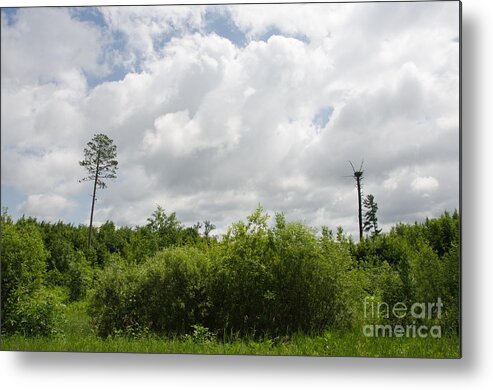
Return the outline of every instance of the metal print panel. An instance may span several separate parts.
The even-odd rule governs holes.
[[[1,10],[1,339],[3,350],[386,357],[460,358],[460,1],[327,3],[5,8]]]

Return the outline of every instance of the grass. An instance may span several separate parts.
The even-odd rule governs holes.
[[[154,335],[146,335],[133,337],[125,336],[116,336],[103,339],[93,333],[85,308],[85,303],[79,302],[68,306],[66,314],[67,320],[62,334],[50,337],[27,338],[21,335],[2,336],[1,350],[25,351],[107,352],[159,353],[182,354],[233,354],[266,355],[323,356],[399,357],[454,358],[460,357],[458,336],[446,336],[439,338],[404,337],[400,338],[382,337],[373,338],[365,337],[362,332],[328,331],[321,335],[312,336],[300,334],[283,341],[271,340],[235,339],[223,342],[215,340],[197,340],[193,335],[184,337],[161,337]]]

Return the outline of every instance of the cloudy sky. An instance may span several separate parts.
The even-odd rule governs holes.
[[[289,220],[300,220],[315,227],[340,225],[355,236],[357,231],[357,195],[348,159],[358,166],[364,158],[364,194],[373,194],[379,206],[379,221],[385,230],[398,221],[411,222],[459,208],[459,7],[458,2],[429,2],[421,3],[367,3],[268,5],[2,9],[1,18],[1,203],[15,217],[24,214],[46,220],[88,224],[92,188],[90,182],[78,183],[85,173],[78,163],[83,157],[83,148],[95,133],[107,133],[118,147],[118,178],[97,194],[95,222],[112,220],[119,225],[143,225],[159,203],[188,226],[204,218],[215,222],[220,233],[233,222],[246,217],[260,202],[268,212],[283,211]]]

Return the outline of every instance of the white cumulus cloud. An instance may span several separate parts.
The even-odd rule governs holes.
[[[19,192],[18,198],[9,200],[11,209],[41,217],[63,216],[75,222],[86,222],[90,204],[90,183],[77,183],[86,174],[78,164],[84,147],[95,133],[107,133],[118,147],[119,177],[97,196],[96,221],[114,220],[118,225],[143,224],[159,203],[187,224],[208,218],[221,229],[245,216],[261,202],[269,212],[284,211],[290,219],[299,219],[314,226],[341,226],[354,234],[357,214],[355,189],[348,160],[358,165],[364,160],[364,192],[374,194],[379,207],[379,219],[384,229],[397,222],[433,216],[458,207],[459,185],[459,88],[458,5],[450,2],[415,3],[311,4],[151,7],[102,7],[85,15],[83,10],[33,8],[2,14],[2,115],[1,130],[2,188]]]

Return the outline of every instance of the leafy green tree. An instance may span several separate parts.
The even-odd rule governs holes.
[[[459,216],[456,210],[452,215],[445,211],[439,218],[427,219],[423,227],[423,233],[435,252],[441,257],[451,249],[454,243],[457,244],[459,240]]]
[[[158,249],[158,245],[155,232],[153,232],[149,226],[138,226],[135,230],[130,238],[129,245],[130,249],[128,259],[132,263],[140,263],[144,262],[147,258],[155,254]]]
[[[366,211],[364,215],[364,219],[363,228],[365,232],[371,232],[371,235],[374,236],[378,235],[381,231],[378,227],[378,221],[377,216],[378,206],[374,199],[374,195],[368,194],[363,201],[363,204],[367,211]]]
[[[96,134],[92,139],[84,150],[84,159],[78,163],[87,170],[88,176],[84,177],[81,181],[94,181],[88,239],[88,247],[91,247],[91,237],[94,209],[96,197],[96,188],[103,189],[107,186],[104,179],[115,179],[118,163],[116,159],[116,145],[113,144],[113,140],[104,134]]]
[[[208,220],[205,220],[203,221],[204,225],[204,236],[206,239],[209,238],[209,235],[212,230],[216,229],[216,226],[213,224]]]
[[[152,214],[151,218],[148,218],[148,222],[147,226],[158,238],[158,245],[159,249],[179,243],[183,227],[181,223],[178,219],[175,212],[168,215],[162,206],[158,205],[156,210]]]

